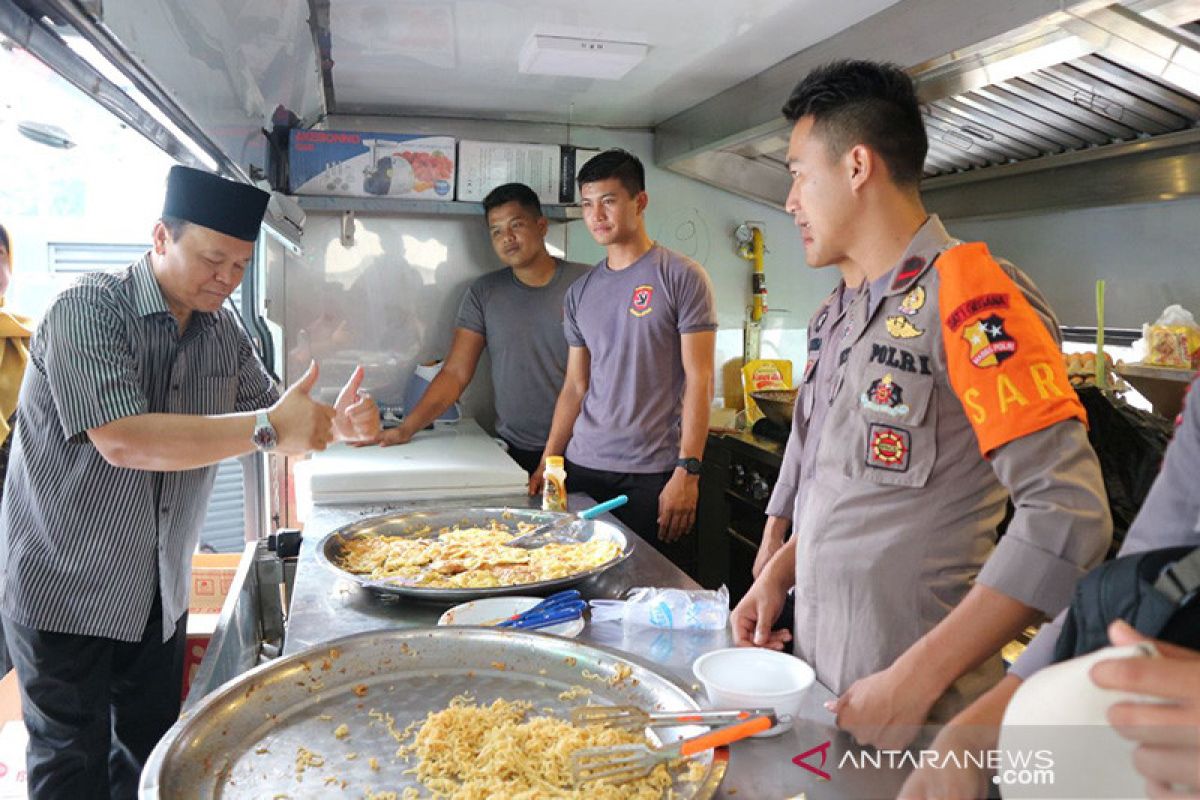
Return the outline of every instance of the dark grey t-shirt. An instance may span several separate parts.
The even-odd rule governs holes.
[[[590,350],[590,383],[565,454],[570,461],[594,469],[646,474],[672,470],[678,457],[684,378],[680,335],[717,329],[718,324],[712,284],[700,264],[657,244],[636,262],[620,272],[609,269],[605,259],[567,291],[564,324],[568,344]]]
[[[587,265],[557,260],[557,270],[547,285],[536,287],[523,284],[509,267],[487,274],[473,282],[462,300],[455,325],[484,336],[491,359],[498,434],[521,449],[542,450],[547,439],[555,405],[565,374],[568,350],[562,327],[564,295],[571,284],[590,269]]]

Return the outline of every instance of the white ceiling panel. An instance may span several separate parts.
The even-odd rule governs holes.
[[[606,4],[553,0],[465,0],[458,2],[427,0],[330,0],[330,40],[335,113],[433,114],[589,124],[644,126],[655,124],[888,7],[897,0],[670,0],[610,0]],[[650,47],[647,58],[617,81],[521,74],[517,60],[523,45],[538,25],[638,34]]]

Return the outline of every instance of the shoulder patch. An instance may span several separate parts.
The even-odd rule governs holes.
[[[933,264],[939,278],[938,303],[950,382],[975,431],[984,457],[1004,444],[1067,419],[1075,418],[1087,424],[1086,413],[1068,380],[1060,348],[1043,321],[1017,285],[979,242],[949,248]]]

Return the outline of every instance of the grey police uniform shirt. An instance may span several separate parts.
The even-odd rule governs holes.
[[[793,416],[793,426],[785,447],[785,457],[766,509],[767,515],[791,520],[796,506],[803,494],[802,488],[805,482],[812,479],[816,451],[821,439],[824,419],[832,397],[837,372],[835,360],[819,358],[822,349],[837,353],[849,331],[844,315],[859,292],[867,290],[865,285],[853,289],[840,282],[810,319],[808,330],[808,356],[804,372],[799,381]]]
[[[1077,578],[1103,556],[1112,532],[1100,470],[1082,423],[1070,418],[1009,442],[984,458],[962,402],[949,383],[938,308],[938,276],[930,265],[953,242],[935,216],[919,230],[880,291],[858,293],[843,318],[850,328],[840,349],[811,346],[810,359],[833,359],[832,393],[811,391],[819,365],[807,370],[785,459],[784,474],[813,476],[793,493],[793,533],[796,537],[796,654],[813,665],[821,682],[840,695],[855,681],[890,667],[901,654],[944,619],[977,581],[1050,615],[1065,607]],[[932,708],[931,720],[946,720],[1001,678],[1004,668],[998,654],[959,679]],[[1005,271],[1057,341],[1057,325],[1052,313],[1030,280],[1007,264]],[[823,425],[839,435],[823,437],[816,448],[796,447],[818,401],[829,404]],[[1017,511],[998,547],[995,534],[1011,492]],[[903,396],[893,390],[889,408],[875,401],[880,382],[905,388]],[[896,311],[919,286],[923,303],[908,316]],[[893,336],[888,320],[900,320]]]
[[[280,396],[230,309],[194,314],[182,336],[156,282],[148,255],[121,272],[86,275],[55,299],[32,338],[29,363],[22,386],[14,446],[0,512],[0,611],[16,623],[44,631],[138,641],[146,627],[155,592],[162,592],[162,641],[169,639],[188,605],[191,561],[207,509],[216,466],[162,473],[111,466],[91,442],[86,431],[125,417],[149,413],[214,415],[255,410],[272,405]]]
[[[646,254],[624,270],[610,270],[605,259],[567,290],[564,327],[569,346],[587,348],[590,356],[590,381],[565,454],[571,462],[596,470],[645,474],[671,471],[679,456],[682,405],[685,377],[681,349],[681,335],[714,330],[718,327],[713,287],[703,268],[687,257],[656,244]]]
[[[1200,494],[1197,490],[1196,477],[1200,472],[1200,395],[1199,382],[1194,381],[1181,416],[1181,423],[1167,449],[1161,470],[1119,550],[1118,557],[1152,550],[1178,546],[1200,546]],[[1043,667],[1053,663],[1055,645],[1060,635],[1066,614],[1065,609],[1052,622],[1045,624],[1009,671],[1024,680]]]
[[[455,325],[484,336],[490,357],[498,434],[521,449],[539,451],[544,448],[549,432],[555,404],[565,376],[568,349],[563,330],[563,305],[567,289],[591,268],[585,265],[556,259],[556,272],[547,284],[537,287],[523,284],[509,267],[485,275],[472,283],[461,302]]]

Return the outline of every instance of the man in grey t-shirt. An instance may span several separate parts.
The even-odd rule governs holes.
[[[645,231],[644,210],[648,201],[641,162],[625,151],[609,150],[590,160],[579,173],[584,219],[595,240],[606,247],[607,257],[569,289],[566,299],[564,324],[570,351],[566,378],[556,408],[545,456],[566,454],[568,489],[587,493],[599,501],[624,492],[631,501],[613,514],[684,569],[694,573],[697,555],[694,540],[683,544],[678,540],[692,528],[698,496],[700,461],[707,433],[715,354],[716,308],[710,280],[698,264],[653,242]]]
[[[508,444],[510,454],[527,472],[540,474],[540,462],[567,362],[567,345],[562,328],[563,300],[568,287],[588,270],[587,266],[554,259],[543,244],[548,224],[536,194],[527,186],[513,182],[493,189],[483,201],[491,240],[497,256],[507,267],[475,280],[464,296],[455,323],[455,334],[445,364],[415,408],[409,411],[401,425],[382,434],[381,445],[405,444],[420,430],[428,426],[456,400],[471,381],[485,346],[491,357],[498,434]]]

